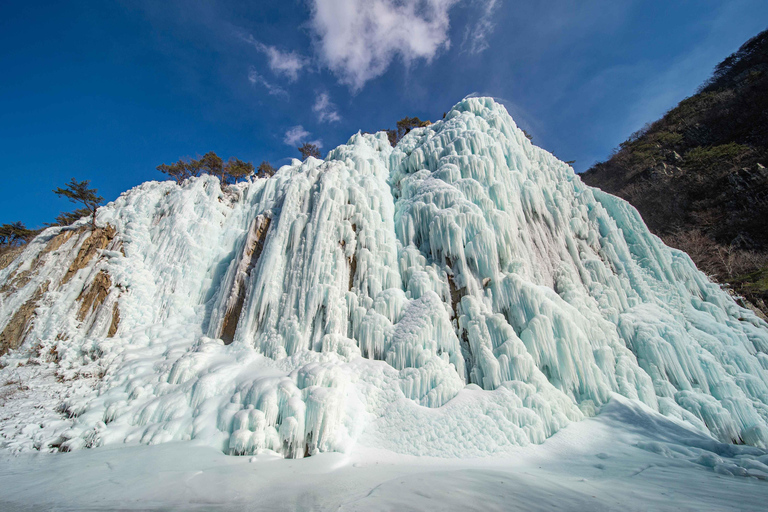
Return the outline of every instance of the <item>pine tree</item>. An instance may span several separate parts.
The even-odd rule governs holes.
[[[198,161],[191,161],[198,166],[199,172],[208,174],[219,178],[222,184],[226,184],[227,180],[223,160],[214,151],[209,151]]]
[[[63,212],[58,215],[53,223],[45,223],[46,226],[66,226],[70,225],[83,217],[88,216],[92,213],[88,208],[79,208],[71,212]]]
[[[218,177],[222,185],[230,183],[254,174],[254,167],[252,163],[243,161],[233,157],[226,162],[214,152],[210,151],[198,160],[190,159],[189,161],[181,160],[173,164],[162,164],[157,167],[158,170],[174,178],[178,184],[182,184],[187,178],[207,174]]]
[[[254,165],[251,163],[242,161],[232,156],[226,164],[224,169],[226,177],[232,178],[234,182],[242,178],[248,177],[254,175]]]
[[[104,201],[103,197],[97,195],[97,189],[88,189],[90,180],[78,181],[73,177],[65,188],[58,188],[53,190],[54,193],[60,196],[68,198],[72,203],[79,203],[83,205],[91,215],[91,223],[93,230],[97,227],[95,222],[97,207]]]
[[[40,230],[30,230],[21,222],[15,222],[13,223],[0,225],[0,249],[7,247],[15,247],[26,243],[34,237]]]
[[[307,158],[311,156],[316,158],[321,159],[321,154],[317,145],[309,143],[305,143],[301,146],[298,149],[302,156],[302,160],[306,160]]]
[[[262,163],[258,166],[257,171],[257,176],[267,178],[273,176],[277,170],[267,161],[262,161]]]
[[[394,146],[408,133],[414,128],[428,126],[432,123],[429,121],[422,121],[417,117],[412,118],[407,116],[396,122],[396,129],[391,129],[385,130],[391,145]]]
[[[165,164],[162,164],[157,167],[157,170],[166,174],[175,179],[178,184],[181,184],[186,179],[200,174],[199,162],[193,160],[188,162],[180,159],[178,162],[169,165]]]

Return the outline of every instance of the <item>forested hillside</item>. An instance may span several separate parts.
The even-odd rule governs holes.
[[[764,312],[768,312],[768,221],[768,64],[768,29],[751,39],[717,66],[712,77],[692,96],[684,100],[660,119],[634,134],[618,148],[608,161],[597,164],[581,176],[585,182],[628,200],[639,210],[650,229],[668,244],[688,252],[699,267],[722,283],[729,283],[735,292],[745,297]]]

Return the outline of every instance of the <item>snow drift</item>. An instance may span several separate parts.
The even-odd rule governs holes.
[[[1,360],[0,385],[6,382],[0,441],[8,450],[68,450],[114,443],[151,443],[199,438],[230,454],[250,454],[269,449],[293,458],[324,451],[346,451],[357,441],[406,453],[451,456],[483,455],[515,445],[539,443],[570,422],[594,414],[615,392],[708,433],[722,441],[768,447],[768,326],[700,273],[684,253],[668,248],[649,231],[628,203],[584,185],[569,166],[529,142],[502,107],[487,98],[470,98],[459,103],[439,122],[412,131],[393,149],[384,133],[356,135],[321,161],[313,158],[282,167],[273,177],[221,188],[217,179],[205,176],[183,183],[145,182],[98,211],[96,232],[83,221],[68,228],[49,228],[0,274],[0,350],[11,349]]]

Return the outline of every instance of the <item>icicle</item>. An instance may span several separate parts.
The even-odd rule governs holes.
[[[206,175],[182,183],[144,183],[98,211],[96,233],[82,220],[70,228],[50,228],[31,242],[19,258],[0,271],[0,351],[8,351],[0,375],[22,367],[33,378],[47,379],[34,368],[53,366],[65,382],[46,382],[47,387],[72,394],[53,411],[21,410],[24,424],[46,424],[34,434],[18,425],[3,435],[11,449],[71,450],[101,444],[199,439],[235,456],[271,450],[291,458],[349,449],[368,426],[374,443],[407,452],[446,455],[490,453],[512,445],[541,442],[569,422],[595,413],[616,392],[709,432],[722,441],[768,446],[768,326],[699,273],[686,255],[663,246],[626,202],[585,186],[567,165],[530,143],[501,106],[488,98],[466,98],[433,125],[414,129],[392,149],[385,134],[357,134],[322,160],[292,161],[271,177],[222,187],[217,179]],[[61,422],[36,421],[46,414],[61,414]],[[89,383],[70,390],[68,382]]]

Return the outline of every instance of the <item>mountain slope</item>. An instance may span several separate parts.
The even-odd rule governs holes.
[[[94,233],[84,223],[44,231],[0,275],[0,335],[13,350],[3,357],[0,376],[15,387],[3,397],[2,445],[11,450],[68,450],[119,443],[150,443],[196,439],[231,454],[251,454],[268,448],[289,458],[350,449],[357,442],[410,454],[464,457],[500,452],[511,446],[539,443],[570,422],[593,414],[617,392],[727,442],[768,446],[768,326],[701,274],[685,254],[662,245],[627,202],[584,185],[571,168],[529,142],[502,107],[487,98],[470,98],[459,103],[439,122],[412,131],[393,149],[384,134],[356,135],[321,161],[311,158],[282,167],[273,177],[221,188],[218,180],[205,175],[182,184],[146,182],[99,210]]]
[[[664,116],[627,140],[608,161],[600,163],[581,175],[584,182],[626,199],[638,209],[651,230],[671,245],[687,251],[699,267],[722,282],[730,282],[739,293],[758,305],[767,313],[768,283],[768,181],[768,67],[768,30],[748,41],[735,53],[718,65],[712,78],[693,96],[686,99]]]

